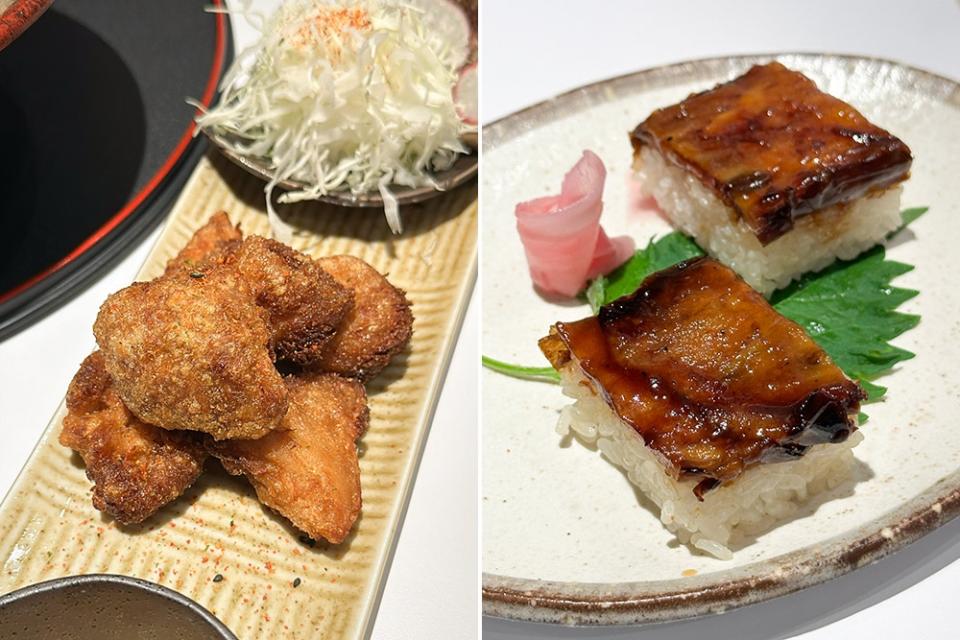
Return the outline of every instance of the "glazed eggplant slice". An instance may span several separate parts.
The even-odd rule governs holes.
[[[645,145],[696,177],[749,226],[764,246],[792,229],[795,218],[884,189],[907,178],[912,160],[910,149],[899,138],[871,123],[852,106],[822,91],[807,77],[776,62],[751,68],[745,75],[657,111],[636,127],[631,136],[636,159]]]
[[[649,276],[636,292],[601,308],[599,315],[574,322],[557,322],[539,345],[558,372],[575,365],[620,419],[634,429],[665,464],[666,472],[675,477],[693,476],[701,479],[694,492],[701,498],[704,491],[736,478],[753,464],[800,458],[812,444],[843,442],[856,428],[856,416],[865,394],[798,325],[776,312],[765,299],[728,268],[710,258],[695,258]]]

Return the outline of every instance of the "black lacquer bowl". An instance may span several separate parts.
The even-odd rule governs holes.
[[[184,101],[189,96],[211,103],[230,52],[226,18],[206,12],[203,0],[170,0],[161,3],[139,2],[108,3],[95,0],[73,0],[54,4],[0,54],[0,135],[5,143],[0,168],[0,340],[75,295],[88,280],[113,263],[162,218],[207,145],[192,136],[195,110]]]

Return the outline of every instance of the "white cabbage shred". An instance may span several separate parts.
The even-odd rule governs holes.
[[[290,229],[276,216],[270,194],[281,181],[294,180],[305,188],[285,192],[277,199],[284,203],[309,200],[338,191],[362,194],[377,190],[383,197],[387,222],[396,234],[401,230],[398,206],[390,186],[434,186],[430,173],[450,168],[458,154],[467,152],[459,136],[470,128],[459,119],[453,97],[460,43],[445,43],[437,30],[425,30],[420,9],[390,1],[360,0],[288,0],[264,25],[259,42],[239,54],[221,82],[221,101],[196,119],[199,127],[220,135],[237,154],[265,159],[273,176],[265,188],[268,211],[277,236],[290,236]]]

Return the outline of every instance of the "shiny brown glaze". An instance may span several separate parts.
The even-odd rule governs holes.
[[[732,270],[709,258],[696,258],[649,276],[637,291],[602,308],[598,316],[570,323],[557,323],[539,345],[558,371],[573,359],[621,419],[632,426],[677,475],[703,477],[695,492],[699,495],[722,482],[733,480],[752,464],[797,458],[813,444],[844,441],[857,426],[854,418],[865,395],[795,323],[776,312],[761,295],[744,283]]]
[[[652,146],[671,161],[696,175],[744,220],[764,245],[791,230],[794,218],[839,203],[849,202],[868,192],[895,184],[908,176],[912,160],[911,151],[900,139],[872,124],[852,106],[819,90],[809,78],[778,63],[752,67],[746,74],[710,90],[690,96],[678,104],[655,111],[630,135],[636,152],[644,145]]]

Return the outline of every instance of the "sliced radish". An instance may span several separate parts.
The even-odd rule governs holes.
[[[543,197],[517,204],[515,211],[518,232],[525,251],[531,277],[535,285],[544,292],[572,298],[578,294],[590,279],[609,272],[627,260],[633,254],[634,242],[630,237],[609,238],[600,224],[603,207],[603,193],[607,171],[600,158],[591,151],[584,151],[583,156],[564,177],[559,195]]]
[[[478,123],[478,72],[477,63],[472,63],[461,70],[459,79],[454,89],[454,100],[457,106],[458,113],[463,121],[474,126]]]
[[[449,62],[454,69],[458,69],[466,63],[470,55],[472,32],[470,21],[464,9],[458,3],[451,0],[408,0],[408,4],[423,11],[421,20],[426,30],[437,36],[444,44],[450,56]]]

